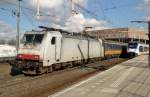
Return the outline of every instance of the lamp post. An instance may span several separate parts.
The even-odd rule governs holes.
[[[22,0],[18,0],[18,4],[16,16],[17,16],[17,33],[16,40],[17,40],[16,43],[17,53],[18,55],[20,41],[20,12],[21,8],[20,4]]]

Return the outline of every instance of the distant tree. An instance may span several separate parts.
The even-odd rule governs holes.
[[[5,40],[1,39],[0,42],[0,44],[5,44],[7,42]]]
[[[14,45],[15,46],[16,45],[16,41],[13,39],[9,40],[8,43],[10,45]]]

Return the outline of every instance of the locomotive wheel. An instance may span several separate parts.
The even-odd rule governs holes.
[[[37,68],[36,71],[37,74],[43,74],[44,72],[44,70],[42,66],[41,66]]]
[[[13,76],[17,75],[22,74],[22,69],[18,68],[14,66],[11,68],[11,70],[10,74]]]
[[[53,72],[53,66],[51,66],[50,65],[49,70],[50,73]]]
[[[51,66],[49,67],[47,67],[46,72],[46,73],[50,73],[53,72],[53,67]]]
[[[72,68],[73,66],[72,62],[71,64],[70,62],[68,65],[68,68]]]

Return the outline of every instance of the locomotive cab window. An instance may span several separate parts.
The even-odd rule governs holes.
[[[29,44],[34,43],[39,43],[37,44],[41,43],[44,37],[44,34],[25,34],[23,38],[22,42],[28,44],[26,43],[31,43]]]
[[[53,46],[56,42],[56,37],[52,37],[51,42],[51,43]]]

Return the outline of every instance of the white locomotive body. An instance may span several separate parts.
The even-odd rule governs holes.
[[[75,64],[83,63],[94,60],[99,60],[99,59],[104,57],[104,50],[102,40],[98,39],[91,38],[87,36],[83,36],[80,34],[74,34],[74,35],[61,31],[63,30],[59,30],[51,31],[53,30],[48,30],[46,31],[42,31],[38,32],[34,31],[30,32],[26,32],[20,45],[19,52],[16,59],[17,59],[15,63],[11,65],[13,65],[15,67],[21,68],[24,73],[40,74],[44,72],[52,72],[53,69],[55,69],[66,66],[71,66]]]
[[[0,45],[0,61],[3,61],[1,62],[6,61],[15,60],[16,54],[16,48],[14,46],[6,45]]]

